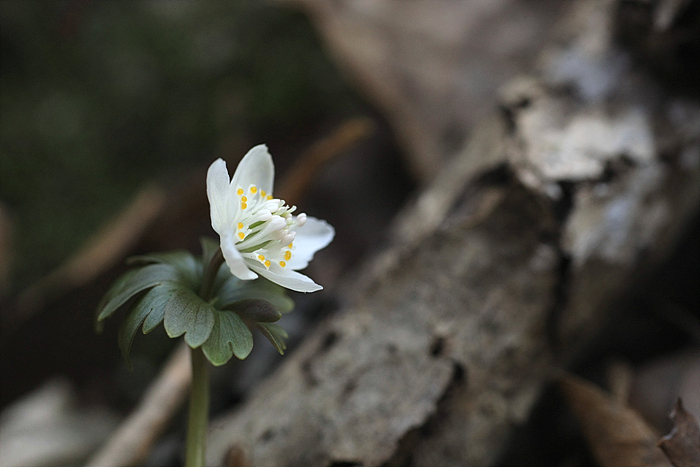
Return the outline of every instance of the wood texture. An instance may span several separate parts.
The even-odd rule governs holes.
[[[213,423],[208,457],[214,466],[232,449],[254,466],[435,466],[495,464],[513,426],[525,420],[539,392],[556,371],[580,351],[614,311],[616,302],[634,282],[667,255],[690,218],[697,214],[700,197],[700,107],[694,99],[675,95],[635,66],[613,40],[616,2],[573,2],[557,24],[559,36],[541,51],[530,76],[513,79],[502,89],[499,100],[500,115],[485,118],[472,129],[468,146],[458,151],[396,221],[391,245],[367,264],[356,281],[347,284],[343,309],[322,325],[237,411]],[[326,13],[342,15],[343,8],[334,10],[325,2],[317,2]]]

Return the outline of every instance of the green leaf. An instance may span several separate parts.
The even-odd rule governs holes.
[[[168,264],[176,268],[182,279],[191,290],[196,291],[200,287],[202,275],[202,265],[188,252],[184,250],[177,250],[179,251],[151,253],[146,255],[134,256],[127,259],[127,264]]]
[[[190,262],[195,262],[193,257],[187,250],[175,250],[177,251],[163,252],[156,252],[143,255],[130,256],[125,262],[130,265],[155,264],[162,263],[178,266]]]
[[[106,294],[97,311],[97,321],[100,321],[108,317],[129,300],[138,293],[167,281],[174,281],[178,279],[178,270],[174,267],[168,264],[151,264],[141,268],[127,272],[120,278]]]
[[[185,334],[184,338],[188,345],[193,348],[199,347],[206,341],[210,334],[215,323],[215,314],[217,310],[208,303],[204,301],[192,291],[181,288],[172,295],[165,307],[164,326],[168,335],[173,338]]]
[[[283,355],[286,348],[286,344],[284,339],[288,338],[288,334],[284,329],[277,325],[272,323],[256,323],[256,326],[261,333],[268,339],[281,355]]]
[[[165,306],[171,297],[181,286],[174,282],[166,282],[152,288],[141,297],[127,315],[120,327],[118,337],[118,344],[124,358],[130,370],[131,367],[129,356],[134,337],[142,323],[144,323],[143,333],[149,332],[159,324],[163,319],[165,310]]]
[[[95,328],[96,332],[101,333],[104,328],[104,324],[98,318],[101,312],[119,290],[122,290],[126,283],[128,283],[136,272],[136,270],[129,270],[116,280],[101,299],[96,310],[95,319]]]
[[[227,309],[234,308],[236,303],[243,300],[263,300],[269,303],[282,313],[289,313],[294,307],[294,301],[286,295],[285,289],[261,277],[255,280],[249,281],[242,281],[232,275],[215,293],[216,302],[218,309]]]
[[[241,360],[246,358],[251,352],[253,345],[253,339],[252,334],[249,328],[237,314],[229,311],[217,311],[215,323],[208,340],[203,344],[202,349],[205,355],[213,365],[218,366],[223,365],[234,355]]]
[[[237,302],[232,305],[231,310],[237,313],[242,319],[253,322],[264,322],[269,323],[278,321],[283,315],[270,303],[264,300],[243,300]]]
[[[143,323],[142,333],[147,334],[154,330],[163,320],[167,303],[172,296],[182,288],[176,283],[167,282],[155,287],[154,289],[158,289],[158,294],[152,297],[152,310],[146,317]],[[147,304],[143,302],[143,306],[147,306]],[[142,301],[138,304],[141,305]]]

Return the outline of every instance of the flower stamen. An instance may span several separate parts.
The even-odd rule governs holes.
[[[296,207],[287,205],[284,200],[273,197],[272,191],[274,171],[272,160],[264,144],[252,149],[241,161],[232,178],[228,175],[225,162],[219,159],[211,165],[207,174],[207,193],[211,206],[212,227],[221,237],[221,249],[232,274],[242,280],[253,280],[259,274],[273,282],[293,290],[308,292],[322,288],[308,278],[294,271],[304,268],[315,251],[327,245],[333,237],[333,228],[322,221],[299,214]],[[293,244],[298,233],[302,243]],[[311,228],[303,227],[308,221],[312,224]]]

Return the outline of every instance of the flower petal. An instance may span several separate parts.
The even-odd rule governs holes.
[[[246,190],[250,185],[254,185],[260,189],[272,194],[274,178],[274,165],[266,145],[259,145],[252,148],[243,158],[240,162],[234,174],[231,184],[234,190],[239,186]]]
[[[289,289],[300,292],[314,292],[322,289],[323,287],[317,284],[312,279],[288,268],[283,268],[273,263],[268,270],[260,264],[249,264],[251,268],[272,282]]]
[[[228,209],[229,174],[226,166],[226,162],[219,158],[211,164],[208,170],[206,184],[208,197],[210,205],[210,211],[212,227],[218,234],[222,231],[228,220]]]
[[[225,231],[221,236],[221,249],[226,263],[234,276],[242,280],[250,280],[255,279],[259,276],[248,268],[244,259],[236,247],[233,231]]]
[[[306,222],[303,226],[295,228],[296,235],[293,243],[294,247],[292,257],[287,263],[287,267],[294,270],[304,269],[317,251],[327,246],[333,240],[335,233],[333,227],[326,222],[312,217],[307,217]]]

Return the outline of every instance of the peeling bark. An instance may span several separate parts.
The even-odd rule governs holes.
[[[213,464],[232,443],[247,449],[254,465],[327,465],[337,462],[352,462],[376,467],[393,457],[400,441],[409,431],[425,425],[448,390],[456,393],[459,403],[446,414],[457,422],[468,424],[468,437],[455,448],[470,450],[469,458],[479,461],[494,455],[488,440],[500,438],[512,423],[522,422],[552,363],[544,334],[553,290],[557,282],[556,254],[540,240],[553,226],[545,204],[512,179],[502,184],[489,184],[484,196],[471,197],[457,206],[449,226],[434,232],[413,254],[408,256],[362,301],[321,327],[305,345],[286,360],[283,368],[259,390],[242,412],[216,423],[211,433],[210,460]],[[488,196],[498,196],[487,214],[476,209]]]
[[[399,215],[393,233],[394,243],[361,271],[360,278],[346,288],[346,305],[325,323],[235,412],[213,423],[207,461],[214,466],[233,448],[256,466],[412,466],[489,465],[495,462],[514,425],[524,422],[540,391],[559,367],[580,351],[630,285],[667,255],[689,219],[697,214],[700,200],[700,106],[692,99],[674,96],[636,69],[612,40],[614,2],[577,2],[561,25],[568,39],[544,49],[534,76],[511,81],[501,94],[502,114],[478,124],[468,146],[454,156],[416,200]]]

